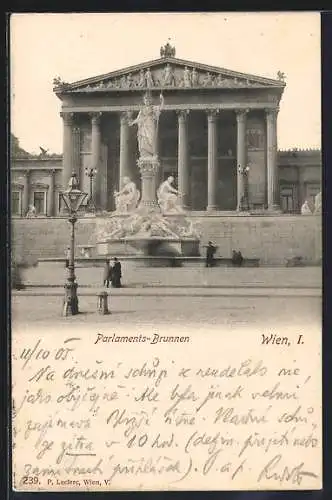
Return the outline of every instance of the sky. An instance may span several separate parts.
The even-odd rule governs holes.
[[[53,14],[12,14],[10,27],[11,131],[19,138],[21,147],[32,153],[39,153],[39,146],[48,149],[50,153],[62,153],[62,135],[61,102],[52,92],[53,77],[60,76],[66,83],[95,76],[160,57],[159,50],[169,37],[176,48],[176,57],[270,78],[275,78],[279,70],[286,74],[286,88],[283,95],[278,116],[278,149],[299,148],[313,148],[321,146],[321,95],[320,14],[315,12],[273,13],[228,13],[181,13],[109,14],[105,13]]]

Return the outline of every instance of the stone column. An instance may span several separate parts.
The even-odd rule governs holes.
[[[267,149],[267,198],[268,210],[279,210],[279,204],[278,195],[279,191],[278,180],[277,155],[277,118],[278,108],[268,109],[267,108],[266,113]]]
[[[55,181],[55,170],[51,170],[50,173],[49,187],[48,191],[47,200],[47,216],[51,217],[54,216],[54,201]]]
[[[82,186],[82,181],[80,165],[81,161],[80,160],[80,128],[78,127],[74,127],[73,130],[73,160],[72,158],[73,166],[72,171],[75,172],[80,182],[80,186]]]
[[[141,199],[139,207],[147,211],[154,210],[158,208],[158,204],[156,196],[157,183],[159,170],[160,166],[158,159],[144,159],[140,158],[137,163],[141,176]]]
[[[62,112],[61,111],[60,115],[63,119],[63,162],[62,160],[63,167],[62,182],[64,191],[68,188],[68,184],[74,167],[73,162],[73,133],[74,113]]]
[[[181,200],[181,204],[183,209],[188,209],[189,199],[189,193],[190,189],[189,182],[188,149],[188,118],[189,110],[182,110],[178,112],[178,190],[182,195]]]
[[[217,209],[217,187],[218,175],[217,152],[217,130],[216,123],[218,110],[212,110],[208,112],[208,202],[207,211],[213,211]]]
[[[26,216],[28,212],[29,208],[30,185],[30,171],[28,170],[24,173],[23,182],[22,205],[22,216]]]
[[[131,178],[130,163],[130,129],[128,123],[128,117],[126,112],[120,114],[120,154],[119,177],[119,190],[121,187],[121,183],[122,179],[126,176]]]
[[[240,211],[242,206],[242,200],[244,196],[244,181],[242,171],[242,169],[246,167],[247,160],[246,139],[246,117],[249,110],[236,110],[237,128],[237,210]]]
[[[96,169],[97,172],[94,178],[93,187],[93,199],[96,208],[99,208],[99,176],[99,169],[101,150],[101,135],[100,124],[102,112],[97,112],[95,113],[91,113],[91,122],[92,126],[91,143],[91,168]]]

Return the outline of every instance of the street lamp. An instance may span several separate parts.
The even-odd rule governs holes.
[[[95,206],[93,198],[93,180],[95,176],[97,173],[97,169],[93,168],[90,168],[86,167],[85,170],[85,174],[89,177],[90,181],[90,192],[87,204],[87,207],[90,212],[95,212]]]
[[[240,210],[243,211],[249,211],[249,192],[248,177],[250,169],[250,165],[238,165],[238,170],[243,179],[243,195],[240,201]]]
[[[77,212],[87,195],[87,193],[82,192],[79,188],[79,182],[75,173],[73,173],[69,181],[67,190],[60,193],[60,196],[68,210],[69,216],[68,220],[71,224],[70,255],[67,281],[64,286],[65,290],[65,295],[63,307],[63,315],[65,316],[78,314],[79,310],[78,311],[77,285],[75,273],[75,264],[74,260],[75,254],[75,224],[77,220]]]

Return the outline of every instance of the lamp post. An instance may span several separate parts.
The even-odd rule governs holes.
[[[249,192],[248,177],[250,169],[250,166],[248,165],[243,166],[239,165],[238,168],[240,175],[242,175],[243,183],[243,195],[240,202],[240,207],[241,211],[249,211]]]
[[[78,314],[79,310],[78,308],[77,285],[75,273],[75,224],[77,220],[77,212],[87,195],[87,193],[82,192],[79,188],[79,183],[76,174],[73,172],[68,184],[68,189],[60,194],[60,196],[68,210],[69,216],[68,220],[71,225],[70,252],[67,281],[64,286],[65,290],[65,294],[63,308],[63,315],[65,316]]]
[[[90,168],[86,167],[85,170],[85,174],[89,177],[90,181],[90,192],[87,204],[87,207],[90,212],[95,212],[95,206],[93,198],[93,180],[95,176],[97,173],[97,169],[93,168]]]

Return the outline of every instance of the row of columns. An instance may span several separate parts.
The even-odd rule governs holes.
[[[266,157],[267,167],[267,199],[268,209],[275,210],[278,206],[277,153],[277,109],[266,109],[266,145],[267,153]],[[178,188],[182,196],[183,209],[188,208],[189,179],[188,128],[188,120],[189,110],[182,110],[177,113],[178,117]],[[208,126],[208,202],[207,211],[213,211],[217,209],[217,187],[218,173],[217,150],[217,118],[218,110],[209,110],[207,114]],[[78,163],[79,145],[75,144],[73,131],[74,119],[74,113],[61,113],[63,120],[63,185],[67,187],[72,171]],[[244,177],[241,171],[247,164],[246,123],[248,109],[235,110],[237,123],[237,209],[241,210],[241,201],[244,195]],[[129,146],[130,136],[128,121],[123,113],[120,118],[120,166],[119,179],[130,175],[130,150]],[[91,145],[91,167],[98,170],[101,151],[101,131],[100,126],[101,112],[91,113],[92,134]],[[97,182],[95,182],[95,201],[98,195]]]
[[[277,109],[266,110],[267,134],[266,140],[267,146],[267,202],[269,210],[274,210],[278,208],[278,202],[277,155]],[[217,118],[218,110],[213,110],[208,112],[207,118],[208,122],[208,200],[207,211],[213,211],[217,209],[217,189],[218,173],[217,150]],[[189,190],[188,143],[187,133],[188,129],[187,123],[188,111],[182,111],[178,113],[178,184],[179,190],[183,195],[183,208],[187,208],[188,204],[187,198]],[[236,110],[237,128],[237,210],[241,210],[241,201],[245,193],[244,177],[241,171],[247,164],[246,127],[246,121],[248,110]]]
[[[46,196],[47,202],[46,212],[48,216],[55,216],[55,176],[56,170],[50,170],[49,175],[49,183]],[[22,214],[25,215],[29,212],[30,198],[30,170],[27,170],[24,174],[23,178],[22,199],[21,204],[22,202]]]

